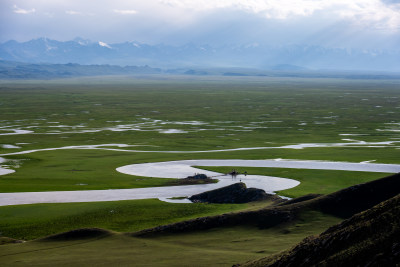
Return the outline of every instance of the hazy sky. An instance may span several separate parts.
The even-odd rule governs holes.
[[[217,45],[226,44],[246,44],[250,45],[265,44],[277,45],[292,44],[314,44],[335,47],[374,48],[400,48],[400,0],[191,0],[56,0],[0,0],[0,43],[9,40],[26,41],[34,38],[43,37],[65,41],[76,37],[109,43],[132,41],[153,44],[163,43],[177,45],[192,43]]]

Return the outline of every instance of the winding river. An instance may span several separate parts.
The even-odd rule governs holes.
[[[183,178],[196,173],[203,173],[215,177],[221,181],[214,184],[160,187],[129,189],[74,191],[40,192],[0,193],[0,206],[13,205],[43,203],[91,202],[100,201],[110,201],[140,199],[157,198],[162,200],[175,201],[167,199],[174,197],[189,196],[199,193],[218,188],[240,181],[245,182],[248,187],[254,187],[263,189],[267,192],[273,192],[291,188],[300,184],[298,181],[286,178],[254,175],[241,176],[233,177],[214,172],[206,171],[195,168],[194,166],[226,166],[249,167],[270,167],[287,168],[310,169],[355,171],[376,172],[395,173],[400,172],[400,164],[357,163],[301,160],[283,160],[279,159],[271,160],[226,160],[213,159],[208,160],[188,160],[135,164],[119,167],[116,171],[131,175],[150,177],[169,178]]]
[[[2,167],[1,163],[5,163],[7,161],[4,158],[0,157],[0,175],[4,175],[9,174],[14,172],[16,171],[6,168]]]

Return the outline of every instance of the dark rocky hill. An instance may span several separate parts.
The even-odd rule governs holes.
[[[247,188],[244,183],[237,183],[221,188],[205,192],[195,195],[191,196],[189,199],[194,202],[220,203],[246,203],[254,201],[267,200],[267,199],[275,201],[283,201],[279,196],[268,194],[263,190],[255,188]]]
[[[278,267],[283,266],[287,267],[316,266],[400,266],[400,193],[399,195],[381,203],[368,210],[357,214],[339,224],[332,227],[318,236],[311,236],[306,238],[293,248],[289,250],[276,255],[246,263],[238,266],[250,266],[254,267],[261,266]]]

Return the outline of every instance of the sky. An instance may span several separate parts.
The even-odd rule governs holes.
[[[10,40],[25,41],[41,37],[64,41],[71,40],[77,37],[111,44],[129,41],[151,44],[184,45],[188,43],[216,45],[272,45],[276,46],[292,44],[307,45],[320,45],[328,47],[374,49],[398,49],[400,45],[400,0],[191,0],[56,0],[0,0],[0,43]]]

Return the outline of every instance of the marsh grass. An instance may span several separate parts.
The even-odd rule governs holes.
[[[79,83],[79,79],[74,82],[62,81],[33,81],[29,83],[0,83],[0,126],[32,127],[36,134],[0,136],[0,143],[31,143],[23,146],[23,149],[45,148],[72,145],[116,143],[151,145],[144,150],[207,150],[221,148],[252,147],[257,146],[277,146],[301,143],[319,143],[342,142],[343,138],[361,139],[365,141],[387,141],[397,136],[395,132],[379,132],[375,130],[390,127],[384,123],[398,122],[397,112],[399,92],[396,82],[383,80],[375,81],[328,79],[289,79],[281,80],[264,78],[225,80],[216,78],[212,80],[196,80],[190,81],[176,80],[151,81],[128,79],[119,81]],[[116,132],[108,130],[89,133],[70,133],[74,130],[87,129],[102,129],[121,125],[142,123],[144,118],[166,122],[200,121],[205,125],[158,124],[144,132],[133,130]],[[170,129],[170,128],[189,131],[181,134],[167,134],[159,133],[154,129]],[[59,125],[75,126],[79,125],[85,128],[48,128],[55,125],[47,122],[59,122]],[[51,130],[61,130],[59,134],[46,134]],[[339,134],[362,134],[362,136],[339,136]],[[0,148],[0,153],[6,153],[14,150]]]

